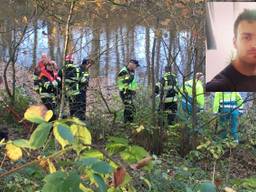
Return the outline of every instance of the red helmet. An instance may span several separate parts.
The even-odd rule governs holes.
[[[68,54],[67,56],[66,54],[65,61],[72,61],[73,63],[73,55],[72,54]]]

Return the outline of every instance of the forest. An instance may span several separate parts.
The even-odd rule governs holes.
[[[205,22],[208,14],[205,0],[0,0],[2,8],[0,12],[0,192],[7,192],[193,192],[256,192],[256,129],[255,116],[256,94],[252,92],[236,93],[240,104],[225,116],[215,109],[218,105],[215,101],[218,93],[224,98],[224,93],[205,92],[205,67],[208,27]],[[234,133],[231,115],[235,110],[240,112],[236,122],[238,130]],[[171,106],[166,104],[171,97]]]

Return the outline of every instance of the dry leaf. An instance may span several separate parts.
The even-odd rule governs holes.
[[[134,170],[140,169],[141,168],[149,164],[149,163],[152,159],[152,157],[150,156],[148,157],[147,157],[139,161],[135,164],[130,165],[130,167]]]
[[[231,188],[227,187],[225,187],[224,190],[226,192],[237,192]]]
[[[125,178],[126,171],[124,167],[119,167],[115,170],[114,174],[113,179],[114,186],[115,188],[122,184]]]
[[[47,170],[48,166],[48,163],[46,159],[41,159],[38,164],[38,165],[44,169],[45,170]]]
[[[218,187],[222,184],[222,180],[220,178],[216,178],[214,182],[217,187]]]

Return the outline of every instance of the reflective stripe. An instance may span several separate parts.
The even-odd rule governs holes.
[[[165,91],[172,89],[174,89],[174,86],[170,85],[166,86],[163,87]]]
[[[177,101],[177,97],[167,97],[164,99],[164,103],[175,102]]]
[[[77,67],[73,64],[66,64],[66,67]]]
[[[220,106],[220,109],[227,108],[227,109],[236,108],[238,106],[230,105],[224,105]]]
[[[221,100],[220,103],[220,105],[225,104],[237,105],[237,102],[233,100],[234,101],[230,100],[223,100],[225,101]]]
[[[40,93],[40,97],[43,98],[52,98],[56,96],[54,94],[44,93]]]
[[[77,95],[81,92],[78,90],[79,91],[75,90],[67,90],[66,93],[68,97]]]
[[[46,82],[45,81],[44,86],[47,90],[50,85],[50,82]]]

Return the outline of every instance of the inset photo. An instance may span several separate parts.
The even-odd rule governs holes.
[[[206,91],[209,92],[235,91],[244,92],[256,92],[256,2],[207,2],[207,12],[206,33],[207,39],[206,62]]]

